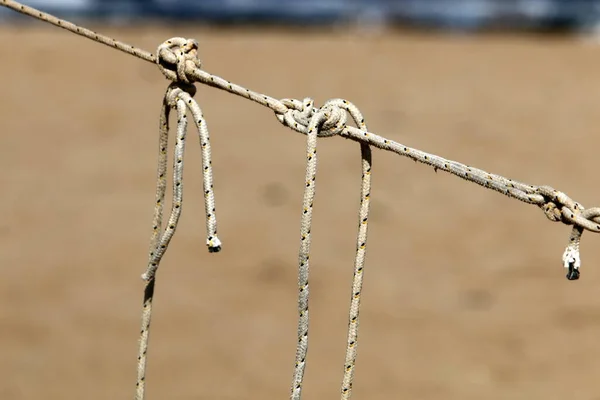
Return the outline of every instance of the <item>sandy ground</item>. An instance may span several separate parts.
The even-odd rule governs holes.
[[[157,67],[51,27],[36,25],[0,28],[0,116],[0,186],[0,395],[0,399],[120,399],[133,397],[143,281],[154,201],[158,114],[166,82]],[[567,282],[560,260],[571,229],[547,220],[540,210],[395,155],[375,151],[373,173],[373,201],[354,399],[552,399],[600,400],[597,383],[600,367],[600,256],[597,235],[584,234],[582,280]],[[173,35],[198,38],[206,71],[279,98],[313,97],[318,105],[335,96],[350,99],[363,111],[370,129],[402,143],[533,184],[551,184],[587,206],[598,206],[598,105],[600,101],[600,50],[589,44],[558,38],[448,37],[400,33],[370,36],[345,32],[312,34],[249,30],[213,30],[171,26],[132,29],[96,28],[150,50]],[[186,163],[185,204],[181,223],[159,273],[147,378],[149,399],[285,399],[289,394],[296,338],[296,266],[304,173],[305,137],[281,126],[270,110],[212,88],[201,87],[197,95],[211,130],[219,231],[225,247],[219,255],[206,252],[200,154],[196,140],[189,141]],[[321,140],[311,264],[311,331],[304,395],[305,399],[338,398],[342,374],[360,181],[359,145],[334,137]]]

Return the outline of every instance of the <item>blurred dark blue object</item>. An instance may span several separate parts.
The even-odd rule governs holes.
[[[132,22],[147,18],[180,21],[190,20],[217,23],[264,23],[314,25],[353,23],[382,24],[468,31],[484,29],[515,30],[577,30],[595,26],[600,18],[600,0],[22,0],[26,4],[60,16],[94,18]],[[14,17],[18,15],[5,9],[0,9],[0,18]]]

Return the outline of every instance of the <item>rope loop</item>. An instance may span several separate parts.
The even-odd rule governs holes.
[[[198,42],[193,39],[187,39],[180,37],[174,37],[164,42],[158,46],[156,62],[164,76],[171,81],[176,82],[191,83],[186,74],[186,69],[188,62],[192,62],[195,68],[201,69],[201,61],[198,56]]]
[[[319,129],[318,137],[330,137],[338,135],[346,128],[347,116],[346,111],[339,106],[338,99],[330,100],[319,108],[314,108],[314,100],[310,98],[306,98],[302,101],[295,99],[282,99],[281,102],[287,107],[287,111],[283,113],[276,113],[276,116],[282,124],[304,134],[308,134],[308,127],[312,118],[320,113],[326,118]]]
[[[177,101],[179,100],[179,96],[184,92],[188,94],[192,97],[194,96],[197,90],[195,86],[192,84],[180,82],[173,82],[167,87],[167,91],[165,95],[165,100],[168,105],[173,108],[177,108]]]

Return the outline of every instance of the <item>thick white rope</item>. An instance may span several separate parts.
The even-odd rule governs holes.
[[[600,208],[586,209],[563,193],[547,186],[535,186],[519,182],[406,146],[368,131],[361,114],[355,106],[343,99],[330,100],[321,107],[315,107],[312,100],[277,99],[253,91],[202,70],[197,53],[198,45],[196,41],[183,38],[173,38],[158,46],[157,56],[137,48],[99,34],[11,0],[0,0],[1,5],[156,64],[167,79],[172,81],[165,94],[160,120],[156,200],[148,266],[143,276],[146,281],[142,315],[135,400],[144,400],[146,361],[153,296],[157,269],[175,232],[181,214],[183,182],[183,159],[187,126],[186,112],[190,111],[198,130],[202,152],[207,238],[209,252],[218,252],[222,247],[217,235],[209,136],[208,129],[200,108],[193,98],[195,91],[193,83],[198,82],[244,97],[273,110],[281,123],[307,136],[307,163],[301,222],[301,240],[299,252],[298,294],[298,341],[291,393],[291,399],[300,400],[308,346],[308,331],[309,267],[312,213],[315,194],[317,159],[317,138],[337,135],[361,143],[362,180],[358,235],[350,305],[347,344],[341,392],[342,400],[350,398],[354,374],[358,336],[359,313],[366,249],[371,179],[371,146],[390,151],[452,174],[526,203],[538,205],[550,220],[573,226],[567,247],[563,255],[563,265],[568,270],[567,279],[579,279],[581,261],[579,251],[581,236],[584,230],[600,233]],[[171,108],[177,110],[178,121],[174,160],[173,203],[168,223],[161,234],[163,206],[166,189],[167,149],[169,128],[168,119]],[[356,127],[346,125],[347,113],[353,118]]]
[[[305,189],[303,197],[303,209],[301,219],[298,278],[298,323],[297,334],[298,338],[293,379],[291,389],[291,400],[300,400],[308,346],[309,309],[308,305],[309,295],[309,264],[311,237],[312,216],[315,193],[317,158],[317,137],[322,124],[327,118],[326,112],[322,111],[312,116],[307,130],[307,147],[306,154],[307,162],[305,178]],[[312,101],[308,100],[306,105],[312,108]]]
[[[355,365],[357,353],[359,318],[359,312],[361,297],[365,262],[370,204],[372,157],[370,146],[360,142],[362,171],[361,178],[361,189],[357,240],[349,315],[347,342],[341,393],[342,400],[346,400],[350,398],[355,370]],[[336,101],[336,105],[347,111],[353,119],[358,128],[366,131],[367,127],[363,117],[359,110],[352,104],[346,101]]]
[[[209,135],[206,122],[199,106],[193,98],[196,88],[188,83],[174,82],[166,90],[160,117],[156,199],[147,271],[142,276],[146,283],[143,306],[138,356],[138,369],[136,387],[136,400],[144,400],[145,390],[145,378],[146,362],[153,297],[157,270],[177,227],[181,214],[183,202],[183,179],[184,155],[188,123],[186,113],[189,109],[193,117],[198,130],[202,152],[207,235],[207,245],[209,252],[218,252],[221,248],[221,243],[217,236]],[[175,140],[173,164],[173,196],[170,216],[167,224],[161,234],[163,212],[163,207],[166,189],[167,156],[169,125],[169,116],[171,108],[177,110],[177,131]]]

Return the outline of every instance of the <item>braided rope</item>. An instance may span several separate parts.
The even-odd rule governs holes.
[[[207,126],[201,110],[196,101],[192,97],[197,90],[194,86],[186,83],[174,82],[168,87],[164,97],[160,117],[156,199],[149,253],[149,258],[147,270],[142,276],[146,282],[142,314],[142,324],[139,343],[136,391],[136,400],[143,400],[145,395],[145,376],[149,334],[156,274],[161,261],[176,230],[181,214],[183,202],[183,178],[184,154],[188,122],[186,112],[190,110],[199,133],[202,154],[207,232],[207,244],[209,252],[218,252],[221,248],[221,243],[217,236],[209,137]],[[169,116],[171,109],[175,109],[177,113],[177,130],[174,149],[173,170],[173,194],[171,212],[167,225],[161,233],[163,214],[163,208],[166,190],[167,152],[169,128]]]
[[[58,27],[108,46],[153,63],[156,61],[156,57],[152,54],[146,51],[111,38],[82,27],[76,25],[72,23],[36,9],[11,0],[0,0],[0,5],[34,18],[51,24]]]
[[[360,143],[361,154],[362,180],[361,189],[359,215],[359,225],[357,237],[357,243],[354,266],[354,270],[349,317],[346,353],[344,367],[344,373],[341,390],[342,396],[342,400],[346,400],[350,398],[355,370],[355,365],[357,353],[359,318],[359,312],[361,297],[366,251],[369,212],[370,208],[371,172],[372,165],[371,156],[371,148],[366,144]],[[338,105],[348,111],[356,124],[359,128],[366,131],[367,129],[363,116],[358,109],[350,103],[343,100]]]
[[[359,222],[349,315],[347,343],[341,392],[342,400],[350,399],[354,374],[358,337],[359,312],[365,261],[371,181],[371,146],[392,152],[454,175],[523,202],[539,206],[549,220],[573,226],[567,246],[562,257],[568,280],[579,279],[581,262],[579,250],[581,237],[584,230],[600,233],[600,207],[586,209],[565,194],[548,186],[535,186],[519,182],[406,146],[368,131],[361,113],[354,105],[343,99],[330,100],[321,107],[315,107],[312,99],[307,98],[302,101],[291,99],[278,100],[236,84],[202,70],[196,41],[178,37],[170,39],[158,47],[157,56],[135,47],[115,40],[11,0],[0,0],[1,5],[156,64],[166,78],[172,81],[165,94],[160,116],[156,200],[147,271],[142,276],[146,281],[139,346],[136,391],[136,400],[145,399],[145,376],[152,305],[157,269],[175,232],[180,217],[183,198],[183,160],[187,127],[187,110],[191,113],[198,130],[202,153],[208,252],[218,252],[221,248],[221,243],[217,236],[210,143],[208,129],[200,108],[193,98],[196,90],[192,83],[199,82],[251,100],[274,111],[277,118],[283,125],[307,136],[307,160],[301,224],[301,240],[298,259],[298,340],[291,392],[291,400],[300,400],[308,346],[308,333],[309,267],[312,215],[315,193],[317,162],[317,139],[324,137],[339,136],[359,142],[361,150],[362,176]],[[169,128],[168,119],[171,109],[177,110],[177,134],[174,153],[174,175],[172,208],[168,223],[162,232],[163,204],[166,192],[167,149]],[[347,113],[351,116],[357,127],[347,126]]]
[[[328,117],[324,111],[320,111],[313,116],[309,124],[307,138],[307,162],[305,178],[305,189],[303,197],[303,210],[301,218],[300,241],[298,277],[298,327],[297,331],[298,337],[294,372],[291,390],[291,400],[300,400],[308,346],[308,334],[309,312],[308,308],[309,292],[309,264],[311,237],[312,214],[315,194],[317,159],[317,137],[322,125]],[[307,100],[307,106],[312,107],[312,100]]]

